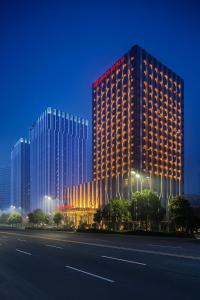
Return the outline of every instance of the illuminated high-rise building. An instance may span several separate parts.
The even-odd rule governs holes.
[[[86,180],[86,147],[88,135],[88,121],[84,119],[61,111],[56,109],[47,108],[32,127],[30,131],[30,139],[31,143],[30,150],[30,163],[31,185],[31,210],[38,208],[40,208],[48,211],[50,207],[63,204],[63,198],[64,188],[73,185],[84,183]]]
[[[11,204],[10,193],[10,167],[6,166],[0,166],[0,210],[4,210],[9,208]]]
[[[184,83],[180,76],[179,76],[143,49],[136,45],[133,47],[99,78],[93,84],[93,181],[102,182],[102,189],[105,195],[102,204],[106,203],[108,199],[114,196],[122,196],[127,193],[149,187],[158,192],[162,200],[164,205],[171,195],[179,194],[183,194],[184,174],[184,106],[183,102],[184,96]]]
[[[29,212],[30,206],[30,141],[27,139],[20,138],[16,144],[15,144],[11,153],[11,204],[17,208],[17,209],[21,209],[23,213],[25,213]]]

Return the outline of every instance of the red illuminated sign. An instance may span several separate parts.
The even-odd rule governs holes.
[[[75,207],[67,204],[63,204],[65,205],[61,205],[57,208],[60,210],[65,210],[74,208]]]
[[[95,88],[107,77],[119,67],[120,67],[123,62],[125,61],[125,57],[120,58],[108,71],[107,71],[98,79],[93,83],[93,87]]]

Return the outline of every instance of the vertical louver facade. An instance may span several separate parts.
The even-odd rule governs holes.
[[[54,202],[53,208],[54,206],[63,204],[64,196],[64,188],[73,185],[84,183],[86,180],[86,146],[88,135],[88,121],[84,119],[61,111],[56,109],[48,108],[40,117],[32,127],[30,131],[31,149],[31,154],[30,158],[31,164],[31,209],[40,208],[44,208],[45,197]]]
[[[21,138],[14,146],[12,151],[11,154],[11,204],[17,208],[17,209],[21,209],[23,213],[25,213],[29,212],[30,208],[30,140]]]

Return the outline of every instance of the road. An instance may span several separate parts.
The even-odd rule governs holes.
[[[183,300],[200,299],[200,241],[182,239],[104,234],[31,231],[15,231],[1,229],[0,234],[0,299],[41,300],[65,299],[70,300],[81,299],[85,300],[114,299],[154,299]]]

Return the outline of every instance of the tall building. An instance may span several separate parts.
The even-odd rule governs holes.
[[[25,213],[29,212],[30,206],[30,141],[27,139],[20,138],[16,144],[15,144],[11,153],[11,204],[17,208],[21,208],[24,213]]]
[[[93,84],[93,180],[102,182],[105,195],[102,205],[106,203],[107,199],[118,195],[122,196],[128,192],[134,191],[148,186],[157,191],[165,205],[167,200],[171,195],[183,193],[184,177],[184,106],[183,102],[184,96],[184,83],[180,76],[179,76],[143,49],[136,45],[133,47],[99,78]]]
[[[30,131],[31,150],[30,154],[31,188],[31,210],[38,208],[42,208],[46,211],[50,207],[63,204],[64,196],[64,187],[84,183],[86,180],[86,147],[88,136],[88,121],[84,119],[61,111],[56,109],[47,108],[32,127]]]
[[[0,167],[0,210],[4,210],[9,208],[11,204],[10,197],[10,167]]]
[[[137,45],[133,47],[99,78],[93,84],[92,112],[93,116],[93,182],[66,188],[66,194],[67,214],[72,214],[77,210],[79,217],[85,217],[84,212],[98,207],[102,207],[114,197],[130,197],[133,192],[148,188],[158,192],[162,204],[165,208],[170,196],[184,194],[184,84],[183,79],[143,49]]]

